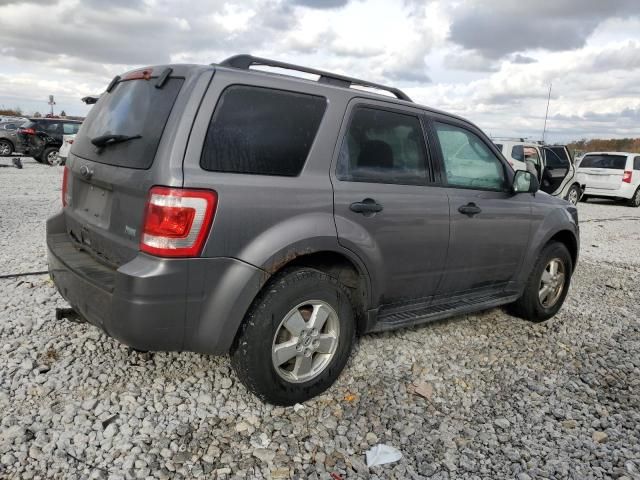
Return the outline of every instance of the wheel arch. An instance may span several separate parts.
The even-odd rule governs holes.
[[[578,241],[574,233],[569,230],[561,230],[552,235],[544,244],[543,247],[554,241],[560,242],[566,246],[571,256],[572,262],[572,267],[574,270],[578,259]]]

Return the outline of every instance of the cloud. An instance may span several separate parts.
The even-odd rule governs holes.
[[[582,47],[598,25],[610,18],[638,15],[640,11],[640,3],[636,0],[616,0],[612,1],[590,0],[539,0],[535,2],[518,2],[511,0],[496,0],[491,2],[491,8],[479,0],[469,0],[455,10],[450,28],[450,37],[451,41],[467,49],[476,51],[489,58],[497,59],[511,53],[535,49],[554,51],[568,50]]]
[[[493,72],[498,70],[499,68],[495,60],[489,59],[474,51],[462,51],[456,48],[456,50],[448,54],[444,57],[443,62],[446,67],[451,69],[478,72]]]
[[[349,3],[349,0],[293,0],[292,3],[296,5],[317,9],[333,9],[343,7]]]
[[[519,54],[515,54],[511,59],[512,62],[516,64],[528,64],[535,63],[539,61],[534,58],[527,56]]]

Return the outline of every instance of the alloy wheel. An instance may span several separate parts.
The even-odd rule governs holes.
[[[554,258],[549,261],[544,269],[540,280],[538,296],[541,304],[544,308],[550,308],[554,306],[561,296],[564,289],[566,276],[564,264],[560,258]]]
[[[301,303],[288,312],[278,327],[272,345],[272,360],[274,368],[280,377],[291,383],[301,383],[309,381],[317,376],[329,365],[335,354],[339,342],[340,324],[338,316],[334,309],[326,302],[318,300],[312,300]]]
[[[52,151],[47,154],[47,159],[46,157],[47,162],[49,165],[54,166],[60,165],[61,160],[58,154],[58,151]]]
[[[5,156],[10,155],[11,151],[11,149],[10,145],[6,142],[0,142],[0,155]]]

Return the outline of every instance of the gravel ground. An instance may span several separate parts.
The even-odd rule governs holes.
[[[261,404],[236,381],[227,358],[184,353],[136,354],[87,325],[55,321],[53,308],[66,306],[45,275],[0,280],[0,478],[329,478],[335,472],[341,478],[520,478],[640,478],[640,374],[639,281],[640,210],[604,201],[580,205],[583,250],[566,305],[555,318],[544,324],[530,324],[496,309],[418,328],[362,337],[342,377],[328,392],[301,407],[281,408]],[[24,170],[0,169],[0,274],[44,270],[44,219],[59,208],[61,170],[26,161]],[[363,452],[381,442],[403,451],[401,462],[367,469]],[[425,397],[412,393],[412,382],[423,382]]]

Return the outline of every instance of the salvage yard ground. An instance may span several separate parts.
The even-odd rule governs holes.
[[[55,320],[54,308],[66,306],[45,275],[0,279],[0,478],[312,478],[401,478],[640,478],[640,210],[603,200],[579,204],[582,241],[581,257],[568,298],[557,317],[543,324],[531,324],[496,309],[422,327],[362,337],[346,370],[330,390],[301,407],[281,408],[260,403],[234,378],[227,358],[185,353],[136,354],[91,326]],[[61,171],[24,159],[24,170],[0,168],[0,275],[45,270],[44,220],[60,208]],[[404,454],[398,463],[366,469],[363,453],[378,442],[394,446]],[[414,394],[413,382],[421,383],[424,396]]]

